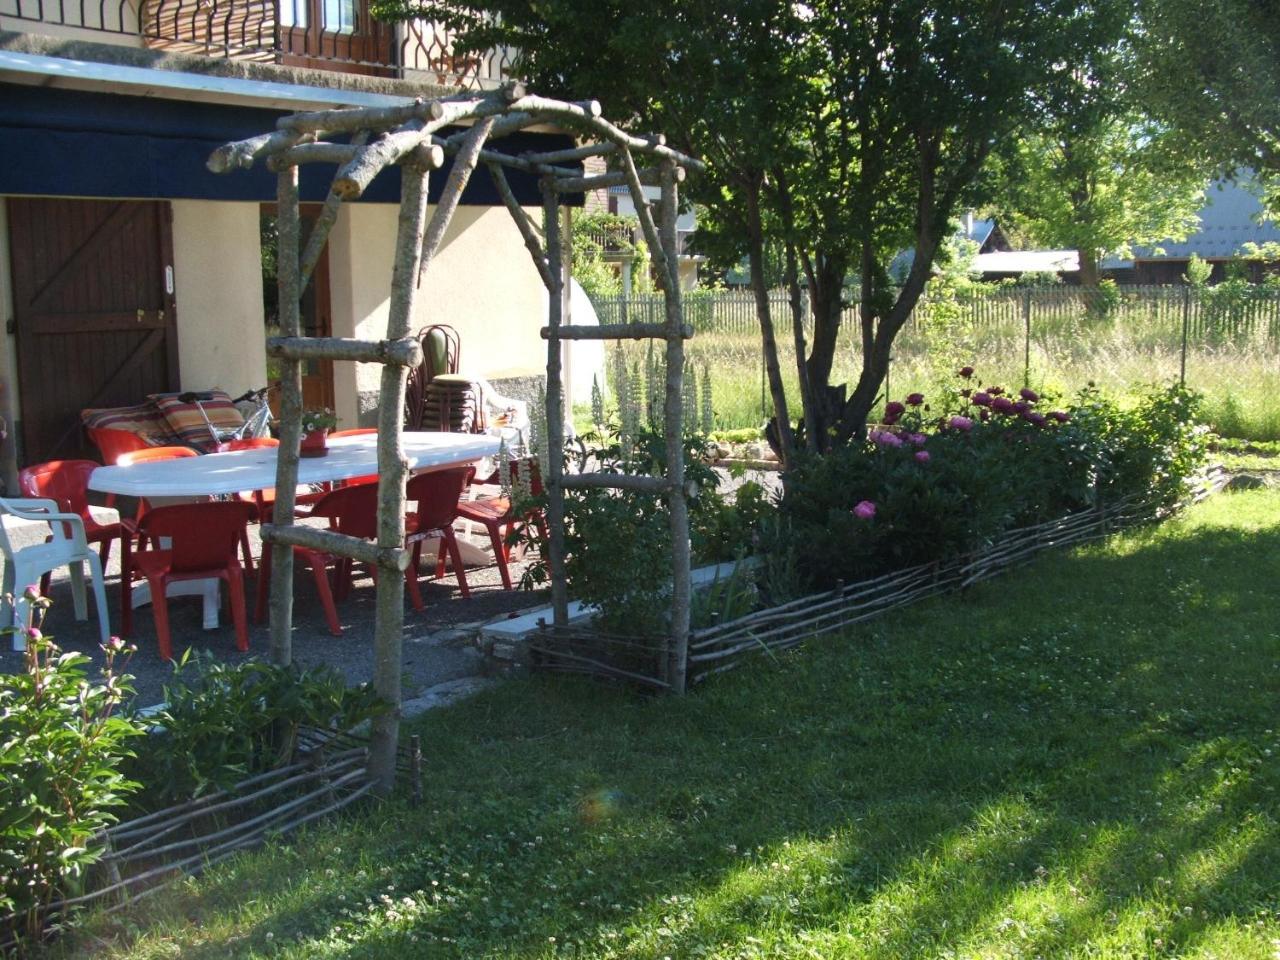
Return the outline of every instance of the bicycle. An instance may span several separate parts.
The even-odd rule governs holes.
[[[213,395],[207,392],[184,392],[177,397],[183,403],[193,404],[199,412],[210,435],[210,452],[219,452],[231,441],[244,439],[265,437],[270,435],[271,412],[267,398],[273,387],[268,386],[250,391],[231,401],[239,409],[246,404],[252,405],[252,409],[238,428],[220,430],[213,425],[200,402],[213,399]]]

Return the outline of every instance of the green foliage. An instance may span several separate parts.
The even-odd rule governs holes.
[[[1192,286],[1198,288],[1205,287],[1212,273],[1212,265],[1197,254],[1193,252],[1188,260],[1186,272],[1184,276],[1185,281]]]
[[[64,653],[36,627],[29,634],[22,673],[0,677],[0,916],[13,913],[15,931],[34,939],[42,932],[45,907],[58,896],[73,892],[102,851],[97,833],[117,819],[115,812],[138,786],[121,772],[122,761],[130,755],[130,740],[144,732],[139,724],[116,714],[123,698],[132,692],[129,676],[115,672],[117,658],[134,650],[114,637],[102,647],[107,660],[100,683],[89,680],[89,658],[79,653]],[[43,612],[49,601],[35,600]]]
[[[690,627],[695,630],[730,622],[750,613],[756,608],[758,597],[751,564],[746,561],[745,555],[739,555],[736,559],[737,563],[727,577],[716,576],[712,583],[704,588],[695,590],[691,598]]]
[[[782,539],[765,545],[766,554],[791,543],[809,585],[822,588],[920,564],[960,556],[998,538],[1004,532],[1074,511],[1135,496],[1165,506],[1185,495],[1187,480],[1206,458],[1206,431],[1196,425],[1197,398],[1175,385],[1150,394],[1128,410],[1087,389],[1067,411],[1037,412],[1035,404],[1046,402],[1030,391],[1011,399],[999,388],[967,388],[956,398],[967,405],[963,411],[926,419],[921,407],[908,404],[902,420],[891,429],[873,431],[866,445],[803,461],[788,480],[780,506],[783,523],[775,529]]]
[[[642,260],[647,264],[647,252],[642,256],[637,248],[644,245],[631,242],[630,237],[636,226],[636,218],[598,212],[583,215],[575,219],[572,235],[572,269],[574,277],[592,299],[602,299],[621,295],[623,286],[619,270],[626,267],[622,263],[616,268],[605,259],[607,246]],[[647,274],[647,269],[638,271]]]
[[[331,667],[286,667],[253,660],[229,666],[206,654],[191,658],[189,650],[175,666],[175,679],[164,687],[165,708],[151,718],[158,728],[137,758],[135,776],[147,785],[147,803],[157,807],[232,786],[236,781],[290,761],[301,726],[345,731],[387,709],[367,684],[349,688],[340,672]]]

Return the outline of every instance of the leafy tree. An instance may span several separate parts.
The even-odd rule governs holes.
[[[1270,212],[1280,217],[1280,0],[1142,0],[1138,51],[1142,68],[1140,94],[1153,114],[1187,134],[1196,150],[1228,171],[1254,170],[1268,190]]]
[[[1100,30],[1100,39],[1113,34],[1113,41],[1100,43],[1073,66],[1067,79],[1069,93],[1039,127],[1012,141],[999,153],[998,174],[1000,183],[998,211],[1037,245],[1078,250],[1081,284],[1092,287],[1098,284],[1098,262],[1104,254],[1131,255],[1132,244],[1154,244],[1164,239],[1183,240],[1195,229],[1211,169],[1199,156],[1184,149],[1184,138],[1146,114],[1135,86],[1134,40],[1140,31],[1133,6],[1118,1],[1102,12],[1111,22]]]
[[[385,0],[380,15],[437,19],[462,34],[468,49],[504,44],[519,49],[516,70],[544,92],[600,98],[612,116],[631,116],[707,162],[708,173],[690,186],[708,216],[700,225],[701,242],[748,257],[773,401],[775,438],[786,462],[794,447],[767,295],[766,253],[771,239],[783,250],[783,275],[792,295],[792,335],[797,344],[806,442],[815,451],[862,433],[883,383],[893,340],[912,313],[954,212],[982,198],[979,176],[994,145],[1038,119],[1065,91],[1066,64],[1077,62],[1098,31],[1097,7],[1112,0],[1038,0],[1012,4],[995,0],[816,0],[805,5],[773,0],[660,0],[641,5],[612,0],[593,4],[587,16],[574,0]],[[862,369],[853,390],[830,382],[849,274],[859,278]],[[917,255],[901,288],[892,287],[886,266],[899,250],[910,245]],[[815,316],[811,348],[799,319],[800,288],[807,288]]]

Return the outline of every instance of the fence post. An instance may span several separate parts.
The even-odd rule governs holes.
[[[1024,335],[1024,387],[1030,387],[1031,322],[1032,302],[1032,290],[1029,286],[1024,292],[1023,305]]]
[[[1186,387],[1186,370],[1188,346],[1191,299],[1191,289],[1189,285],[1184,285],[1183,291],[1182,327],[1181,338],[1180,369],[1180,386]]]

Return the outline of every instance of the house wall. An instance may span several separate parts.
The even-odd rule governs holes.
[[[226,202],[173,200],[173,243],[180,378],[181,388],[193,390],[222,389],[235,396],[265,384],[266,368],[258,203]]]
[[[536,375],[545,369],[545,348],[539,332],[545,322],[546,293],[509,213],[503,208],[459,207],[419,293],[411,328],[415,330],[433,323],[448,323],[460,332],[462,371],[493,380]],[[331,234],[329,251],[334,335],[377,339],[385,334],[398,211],[394,205],[354,205],[344,207]],[[336,364],[335,369],[335,406],[344,426],[373,425],[381,367],[375,364]]]

